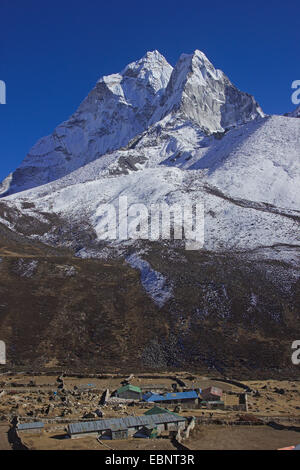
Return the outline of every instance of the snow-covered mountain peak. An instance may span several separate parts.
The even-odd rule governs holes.
[[[4,185],[1,192],[7,194],[24,190],[47,183],[60,178],[96,159],[107,153],[127,145],[130,140],[147,129],[151,117],[156,107],[161,94],[164,90],[170,78],[172,71],[172,67],[158,51],[148,53],[139,60],[130,64],[121,72],[102,77],[77,110],[68,120],[57,127],[52,135],[42,138],[30,151],[20,166],[13,174],[8,188]]]
[[[57,180],[94,161],[106,154],[110,154],[116,150],[126,147],[130,142],[148,130],[154,124],[160,123],[160,128],[176,126],[176,122],[190,123],[192,134],[202,133],[211,134],[224,131],[253,120],[264,115],[259,106],[251,95],[239,91],[230,81],[222,71],[216,69],[203,52],[197,50],[190,54],[182,54],[174,69],[157,50],[148,52],[140,59],[127,65],[121,72],[102,77],[77,110],[68,120],[57,127],[51,135],[43,138],[32,148],[21,165],[0,189],[0,193],[7,195],[25,190]]]
[[[157,86],[156,92],[163,87],[167,86],[173,68],[167,61],[157,50],[148,52],[139,60],[128,64],[122,72],[123,76],[149,80],[151,85]]]
[[[129,64],[118,74],[113,74],[99,78],[98,83],[104,83],[115,93],[120,93],[120,85],[122,89],[126,88],[126,83],[132,86],[135,81],[138,86],[144,86],[151,89],[154,94],[167,86],[173,68],[157,50],[148,52],[139,60]]]
[[[205,72],[211,74],[215,79],[222,78],[222,72],[216,69],[206,56],[205,53],[197,49],[191,54],[181,54],[178,64],[180,63],[180,65],[187,68],[187,74],[189,71],[198,74],[198,68],[204,73],[204,80],[205,78]]]
[[[165,92],[160,102],[160,106],[155,112],[151,120],[153,124],[171,113],[180,113],[180,115],[191,120],[197,124],[207,133],[222,132],[227,129],[252,120],[265,115],[252,96],[239,90],[234,86],[223,72],[215,68],[203,52],[197,50],[192,54],[182,54],[173,71],[169,82]]]
[[[122,86],[125,93],[132,92],[137,88],[139,92],[144,87],[147,93],[143,94],[146,100],[151,101],[152,106],[156,106],[156,97],[157,93],[163,91],[166,87],[169,81],[173,68],[158,51],[154,51],[150,52],[147,52],[140,60],[133,62],[126,66],[124,70],[121,72],[122,80]],[[131,85],[135,82],[135,86]]]

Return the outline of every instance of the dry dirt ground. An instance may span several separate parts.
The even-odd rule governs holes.
[[[298,444],[300,443],[300,432],[296,432],[287,430],[275,430],[268,426],[231,426],[209,425],[199,426],[193,431],[190,439],[183,443],[192,450],[273,450]]]
[[[46,434],[40,437],[25,437],[22,441],[30,450],[96,450],[100,451],[115,450],[173,450],[177,449],[172,444],[168,438],[161,438],[153,440],[147,439],[135,439],[107,441],[100,442],[94,437],[75,439],[63,439],[57,434]]]
[[[9,429],[9,426],[7,425],[0,425],[0,450],[11,450],[11,447],[8,440],[8,437],[7,433]]]

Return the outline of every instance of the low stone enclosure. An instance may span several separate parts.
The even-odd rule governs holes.
[[[169,379],[174,381],[178,381],[179,386],[184,386],[184,382],[180,378],[175,375],[163,374],[153,374],[149,373],[143,374],[141,373],[133,374],[129,377],[123,374],[114,373],[108,374],[110,373],[82,373],[66,371],[57,370],[37,371],[18,371],[18,372],[10,370],[5,371],[3,367],[0,376],[16,376],[20,375],[25,376],[58,376],[62,377],[66,376],[72,378],[84,379],[88,378],[101,379],[122,379],[126,381],[130,381],[134,378],[157,379]],[[215,380],[213,377],[211,380]]]
[[[131,376],[115,373],[110,374],[106,373],[81,373],[57,370],[37,371],[19,371],[5,370],[3,367],[0,376],[18,376],[18,375],[35,377],[50,376],[68,377],[82,379],[122,379],[127,382],[130,382],[133,378],[150,379],[168,379],[177,382],[180,387],[185,387],[186,385],[182,377],[172,374],[158,374],[144,373],[131,374]],[[222,378],[218,377],[209,377],[210,381],[224,382],[241,388],[248,392],[253,391],[248,386],[239,381],[225,377]],[[192,379],[194,378],[193,374],[186,372],[186,379]]]

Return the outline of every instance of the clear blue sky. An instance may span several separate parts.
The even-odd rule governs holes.
[[[0,180],[18,166],[30,148],[39,138],[52,132],[56,125],[69,117],[88,93],[100,76],[120,71],[126,64],[143,56],[147,50],[158,49],[173,66],[182,52],[189,53],[196,49],[202,50],[217,68],[221,68],[239,88],[253,94],[267,113],[283,113],[294,108],[290,100],[292,80],[300,79],[300,1],[254,0],[250,2],[216,0],[212,1],[192,0],[179,2],[166,0],[139,1],[59,0],[0,0],[0,79],[7,83],[7,105],[0,105]]]

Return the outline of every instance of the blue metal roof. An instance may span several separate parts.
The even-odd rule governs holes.
[[[123,418],[119,418],[105,419],[96,421],[73,423],[69,424],[68,428],[70,434],[76,434],[98,432],[108,430],[123,430],[132,427],[142,426],[147,425],[155,425],[167,423],[174,423],[179,422],[186,421],[186,418],[169,414],[169,413],[147,416],[143,415],[134,417],[130,416]]]
[[[186,392],[170,393],[163,394],[165,395],[155,394],[147,394],[143,395],[143,399],[144,401],[153,402],[168,401],[175,400],[194,399],[198,398],[198,395],[196,391],[190,391]]]
[[[40,422],[31,422],[33,423],[28,423],[18,424],[17,429],[18,427],[18,430],[38,429],[39,429],[44,427],[44,423]]]

